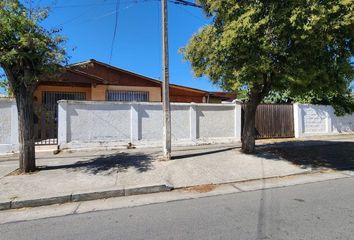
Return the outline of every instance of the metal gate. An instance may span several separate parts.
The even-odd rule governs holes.
[[[256,114],[256,120],[255,124],[256,132],[256,139],[273,138],[289,138],[294,137],[294,129],[293,104],[260,104],[257,109]],[[245,103],[242,106],[242,131],[243,129],[244,117],[244,113]]]
[[[57,105],[55,104],[37,104],[39,105],[35,105],[34,126],[35,140],[35,144],[38,145],[56,145],[57,143]]]
[[[58,100],[86,100],[86,94],[81,92],[42,92],[42,104],[38,104],[34,106],[35,111],[34,120],[34,124],[35,132],[34,130],[35,138],[35,145],[58,145],[57,135],[58,136]]]

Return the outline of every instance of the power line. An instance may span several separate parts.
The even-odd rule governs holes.
[[[76,4],[60,5],[52,7],[55,9],[66,8],[86,7],[87,6],[102,6],[115,5],[116,3],[116,1],[107,1],[103,3],[95,3],[91,2],[91,3],[80,4]],[[122,1],[122,3],[137,3],[142,2],[155,1],[157,0],[124,0],[126,1]]]
[[[62,23],[57,25],[57,27],[60,27],[73,22],[74,21],[80,18],[93,9],[91,8],[93,7],[89,7],[89,8],[82,12],[78,15],[63,22]]]
[[[175,6],[189,14],[190,16],[194,17],[194,18],[199,20],[205,22],[205,18],[203,18],[199,16],[198,16],[186,8],[183,7],[178,4],[178,5]]]
[[[109,60],[109,64],[111,63],[112,55],[113,55],[114,45],[116,37],[117,28],[118,24],[119,12],[120,0],[116,0],[116,14],[114,28],[113,36],[111,46],[110,56]]]
[[[51,7],[54,9],[67,8],[69,8],[86,7],[93,6],[101,6],[114,5],[117,3],[114,1],[106,1],[102,3],[88,2],[84,4],[77,4],[59,5]],[[170,3],[187,6],[193,7],[202,8],[201,6],[195,3],[184,0],[169,0]],[[159,0],[126,0],[121,2],[128,3],[136,3],[140,2],[157,1],[161,1]]]
[[[77,25],[93,21],[97,20],[116,14],[117,10],[113,10],[115,11],[110,11],[96,17],[92,17],[88,19],[77,22],[75,25]],[[63,25],[65,25],[74,21],[78,19],[93,8],[93,5],[86,10],[78,15],[65,21],[64,22],[57,25],[57,27],[59,27]],[[152,2],[154,1],[156,2],[160,0],[139,0],[141,1],[135,0],[131,0],[130,2],[135,4],[140,3]],[[120,1],[120,8],[122,5],[122,3],[128,3],[128,1],[123,1],[125,2]],[[88,5],[84,5],[82,6],[86,6]],[[122,10],[121,7],[120,10]],[[116,2],[115,3],[116,5]]]
[[[115,41],[116,41],[117,30],[118,26],[119,14],[119,10],[121,3],[121,2],[126,3],[140,3],[147,2],[156,1],[160,2],[161,0],[117,0],[115,1],[116,9],[116,10],[112,12],[107,13],[101,16],[85,21],[85,22],[99,19],[110,15],[115,14],[115,18],[113,35],[112,39],[110,52],[109,63],[111,63],[113,55]],[[110,1],[106,1],[103,3],[99,3],[101,4],[91,2],[91,3],[84,4],[68,5],[64,5],[53,7],[56,8],[66,8],[81,7],[85,6],[89,7],[89,9],[70,19],[66,21],[59,25],[60,26],[70,23],[81,17],[89,11],[91,7],[98,6],[102,6],[114,4],[115,3]],[[184,0],[166,0],[173,4],[193,7],[200,8],[201,8],[201,6],[197,4]],[[195,15],[192,16],[196,17]]]
[[[76,26],[81,24],[90,22],[98,20],[112,15],[116,13],[117,12],[116,10],[114,11],[107,12],[103,14],[96,17],[92,17],[88,19],[81,21],[75,24]],[[68,22],[70,22],[74,21],[79,18],[90,10],[93,8],[91,8],[87,11],[83,12],[79,15],[75,17],[70,19],[65,22],[58,25],[60,28],[60,26],[68,24]]]
[[[113,10],[115,11],[108,12],[102,15],[98,16],[94,18],[91,18],[91,20],[98,20],[102,18],[104,18],[108,16],[110,16],[114,14],[118,14],[116,13],[120,10],[116,11],[118,10]]]
[[[203,7],[199,5],[192,2],[191,2],[184,0],[169,0],[169,2],[180,5],[188,6],[192,7],[201,8]]]
[[[111,2],[107,1],[109,2],[98,3],[90,2],[92,3],[78,4],[71,4],[63,5],[59,5],[52,7],[57,9],[60,8],[74,8],[79,7],[94,6],[111,5],[115,5],[116,3],[115,1]]]

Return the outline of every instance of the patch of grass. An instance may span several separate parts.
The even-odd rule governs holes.
[[[193,186],[191,187],[183,188],[182,191],[187,192],[194,192],[203,193],[210,192],[214,190],[215,190],[216,186],[217,185],[211,184],[207,184],[203,185]]]

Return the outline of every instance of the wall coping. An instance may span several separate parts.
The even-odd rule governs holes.
[[[15,98],[11,98],[3,97],[5,98],[1,97],[0,98],[0,102],[16,102]]]
[[[162,105],[162,102],[128,102],[108,101],[90,101],[70,100],[59,100],[58,103],[63,103],[81,105],[103,105],[107,104],[108,105],[154,105],[158,106]],[[233,107],[236,105],[241,105],[237,103],[219,103],[221,104],[215,103],[197,103],[191,102],[193,103],[171,103],[171,105],[180,106],[189,106],[193,105],[198,106],[212,106]]]

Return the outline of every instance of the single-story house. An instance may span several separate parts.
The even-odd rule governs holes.
[[[62,74],[51,80],[41,82],[34,94],[34,99],[37,104],[54,104],[59,100],[63,99],[70,100],[116,101],[162,102],[162,82],[158,80],[115,67],[108,64],[92,59],[87,61],[69,65]],[[231,101],[236,98],[236,94],[219,92],[209,92],[202,90],[178,85],[174,84],[170,84],[170,102],[177,102],[214,103],[220,103],[223,101]]]

